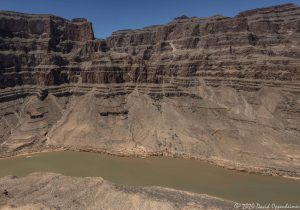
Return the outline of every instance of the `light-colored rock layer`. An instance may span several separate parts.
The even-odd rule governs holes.
[[[42,210],[49,209],[79,210],[84,209],[90,210],[109,209],[118,209],[122,210],[129,209],[159,209],[163,210],[172,209],[183,209],[187,210],[198,209],[229,209],[233,207],[233,202],[223,200],[205,195],[180,191],[159,187],[137,187],[114,184],[99,178],[82,178],[68,177],[56,174],[48,173],[35,173],[23,178],[7,177],[0,179],[0,209],[4,210],[19,209],[34,210],[38,209]]]

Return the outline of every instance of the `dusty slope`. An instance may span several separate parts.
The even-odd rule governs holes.
[[[14,152],[24,152],[36,149],[66,148],[76,150],[99,151],[120,155],[169,155],[200,158],[224,166],[271,174],[299,176],[300,160],[299,134],[298,130],[299,120],[296,112],[288,113],[283,110],[294,102],[294,107],[299,106],[299,94],[287,94],[278,88],[264,88],[254,93],[239,92],[229,87],[212,88],[202,85],[195,88],[183,89],[187,94],[169,96],[165,94],[150,94],[142,93],[142,88],[137,88],[129,94],[106,96],[99,96],[97,88],[90,87],[86,94],[80,96],[64,97],[56,97],[50,93],[43,101],[35,96],[29,97],[25,102],[8,106],[11,110],[14,106],[20,110],[19,118],[15,115],[6,115],[5,119],[12,121],[16,120],[18,124],[12,131],[8,139],[2,143],[3,154],[14,154]],[[41,117],[32,119],[27,113],[33,110],[46,113]]]
[[[228,209],[232,208],[234,204],[232,202],[223,200],[205,195],[191,193],[169,189],[158,187],[136,187],[114,184],[106,181],[101,178],[82,178],[66,177],[61,175],[49,173],[35,173],[23,178],[7,177],[0,179],[0,209],[68,209],[72,210],[89,209],[89,210],[96,209],[159,209],[163,210],[172,209]]]
[[[281,112],[277,111],[279,106],[286,100],[279,90],[264,88],[254,96],[258,102],[257,106],[250,105],[245,98],[233,89],[224,87],[215,89],[211,89],[204,86],[194,97],[187,96],[175,97],[166,97],[162,95],[157,95],[152,98],[148,95],[140,93],[136,90],[128,96],[116,97],[99,100],[91,92],[81,97],[68,114],[59,121],[59,126],[47,134],[47,144],[72,148],[97,150],[124,155],[136,154],[141,155],[158,154],[175,155],[200,158],[213,161],[222,165],[222,160],[228,160],[228,164],[240,164],[250,167],[276,168],[291,175],[299,174],[300,160],[300,148],[299,135],[293,131],[287,131],[287,123],[276,116],[280,116]],[[108,113],[105,107],[110,107]],[[111,108],[116,107],[117,111]]]

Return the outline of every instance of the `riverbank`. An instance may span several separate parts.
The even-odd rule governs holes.
[[[50,173],[34,173],[22,178],[8,177],[0,179],[0,209],[8,209],[15,207],[22,209],[59,209],[136,209],[160,209],[164,210],[173,209],[230,209],[234,206],[233,202],[218,198],[202,194],[198,194],[159,187],[136,187],[117,184],[112,183],[97,177],[91,178],[79,178],[63,176],[58,174]]]

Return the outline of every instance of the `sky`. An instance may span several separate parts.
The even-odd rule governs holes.
[[[174,18],[182,15],[202,17],[206,17],[218,14],[229,16],[235,16],[237,13],[245,10],[281,4],[288,3],[294,3],[300,6],[300,0],[0,0],[0,10],[5,10],[29,13],[38,14],[52,14],[69,19],[80,17],[86,18],[92,22],[94,31],[95,37],[100,38],[105,38],[110,35],[114,31],[122,29],[137,29],[152,25],[163,24],[170,22]]]

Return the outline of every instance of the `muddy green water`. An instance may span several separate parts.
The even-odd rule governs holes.
[[[244,202],[275,203],[280,204],[285,203],[296,204],[300,204],[300,180],[292,180],[280,177],[271,177],[251,174],[229,170],[201,162],[202,161],[162,157],[138,158],[132,158],[116,157],[91,153],[69,152],[53,152],[33,155],[29,157],[24,156],[0,160],[0,176],[14,175],[23,176],[33,172],[55,172],[70,176],[81,177],[89,177],[100,176],[107,180],[117,183],[141,186],[160,186],[206,194],[222,198],[240,202]]]

